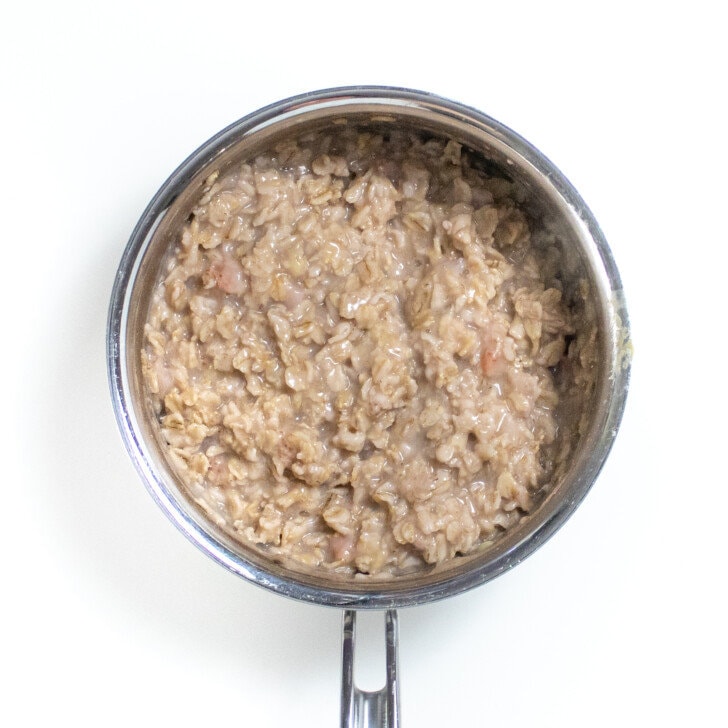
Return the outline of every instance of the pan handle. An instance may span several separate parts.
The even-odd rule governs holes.
[[[341,728],[398,728],[400,724],[399,717],[398,650],[398,616],[396,610],[387,610],[385,615],[386,665],[386,682],[384,687],[377,691],[365,691],[358,689],[354,683],[353,671],[356,627],[356,611],[346,610],[343,616],[343,632],[342,655],[343,662],[341,702]]]

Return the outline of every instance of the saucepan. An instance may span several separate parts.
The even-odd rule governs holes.
[[[341,726],[398,726],[397,609],[440,600],[479,586],[508,570],[539,548],[572,514],[595,481],[616,436],[626,400],[631,349],[627,313],[619,275],[607,243],[590,210],[562,173],[540,152],[509,128],[475,109],[423,92],[396,88],[355,86],[312,92],[272,104],[237,121],[205,143],[175,170],[150,202],[136,226],[121,259],[112,291],[107,334],[108,369],[114,410],[125,446],[152,497],[185,536],[218,563],[247,581],[286,597],[344,610]],[[348,124],[381,130],[401,128],[455,140],[481,156],[487,168],[521,185],[532,214],[544,222],[561,245],[565,270],[561,272],[566,286],[580,284],[588,293],[583,312],[597,331],[592,387],[578,424],[578,436],[551,490],[534,511],[487,548],[454,559],[449,565],[387,580],[343,580],[320,572],[295,569],[239,542],[209,517],[189,496],[167,460],[144,389],[140,359],[150,296],[171,246],[213,171],[224,171],[282,138]],[[368,692],[358,689],[353,678],[356,609],[384,610],[386,649],[386,684],[380,691]]]

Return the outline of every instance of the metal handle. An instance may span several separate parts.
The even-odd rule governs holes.
[[[343,617],[341,718],[341,728],[398,728],[400,724],[399,719],[399,694],[397,662],[398,658],[398,616],[396,610],[388,610],[385,614],[386,668],[386,682],[384,687],[377,691],[361,691],[354,685],[353,672],[356,625],[356,611],[346,610]]]

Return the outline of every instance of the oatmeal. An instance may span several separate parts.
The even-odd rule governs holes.
[[[573,384],[579,355],[569,343],[575,332],[575,315],[559,281],[560,248],[533,227],[513,182],[486,174],[458,142],[344,129],[335,136],[313,135],[284,143],[218,177],[213,175],[183,230],[150,306],[142,355],[144,378],[170,461],[192,498],[230,534],[265,553],[343,574],[396,575],[434,565],[487,544],[530,512],[551,485],[558,460],[569,447],[560,418],[560,400]]]

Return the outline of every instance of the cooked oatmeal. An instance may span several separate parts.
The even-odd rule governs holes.
[[[558,245],[534,228],[517,187],[506,179],[489,176],[457,142],[346,129],[334,136],[312,135],[282,144],[220,176],[213,175],[180,236],[151,303],[141,355],[144,377],[171,463],[193,499],[237,539],[273,555],[347,574],[389,576],[417,570],[469,552],[492,540],[532,510],[551,483],[557,461],[568,448],[558,404],[573,372],[575,315],[558,279],[561,254]]]

